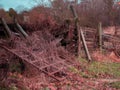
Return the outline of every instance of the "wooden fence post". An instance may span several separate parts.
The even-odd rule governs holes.
[[[25,38],[29,37],[28,36],[28,35],[23,29],[19,23],[18,23],[16,19],[15,20],[15,24],[17,28],[18,29],[20,34]]]
[[[102,29],[102,24],[103,23],[99,22],[99,46],[101,54],[102,52],[102,41],[103,43],[102,38],[102,32],[103,34]]]
[[[85,39],[82,29],[80,29],[81,34],[80,32],[81,35],[82,43],[83,43],[85,52],[88,60],[91,61],[92,61],[92,59],[89,52]]]
[[[77,56],[80,56],[81,48],[81,39],[80,34],[79,25],[78,20],[79,22],[78,16],[75,9],[74,9],[73,5],[70,5],[70,8],[74,17],[75,22],[75,26],[77,34],[78,39],[77,42],[78,47],[77,50]]]
[[[9,38],[13,37],[11,36],[12,34],[9,27],[8,26],[5,20],[3,19],[5,18],[1,18],[1,21],[5,29],[5,32],[8,38]]]

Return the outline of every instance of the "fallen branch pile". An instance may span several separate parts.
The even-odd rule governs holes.
[[[66,71],[69,66],[69,64],[72,60],[73,59],[74,61],[74,58],[71,58],[71,56],[65,52],[68,52],[66,51],[61,47],[57,47],[57,43],[59,43],[59,40],[55,40],[55,38],[49,33],[45,31],[39,31],[32,34],[33,35],[28,38],[29,39],[23,40],[19,38],[14,39],[14,43],[12,42],[10,42],[12,46],[10,46],[9,47],[8,42],[3,44],[5,45],[0,45],[1,48],[10,53],[14,55],[13,56],[17,57],[26,62],[30,64],[36,68],[41,72],[42,72],[47,75],[58,81],[60,81],[64,79],[67,75]],[[58,52],[64,53],[67,55],[61,56],[63,55]]]

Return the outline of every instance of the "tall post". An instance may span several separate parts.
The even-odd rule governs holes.
[[[81,46],[81,40],[80,33],[78,19],[79,21],[78,16],[75,9],[74,9],[73,5],[70,5],[70,8],[74,17],[75,23],[76,33],[77,31],[76,35],[78,35],[76,37],[78,38],[77,43],[77,47],[78,45],[77,50],[77,56],[80,56]]]
[[[102,38],[102,24],[103,23],[99,22],[99,46],[101,54],[102,52],[102,41],[103,43]]]

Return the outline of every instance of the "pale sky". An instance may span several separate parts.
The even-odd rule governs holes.
[[[9,8],[12,8],[16,10],[16,9],[19,10],[26,8],[26,9],[30,9],[38,4],[39,3],[37,3],[33,0],[0,0],[0,8],[4,8],[5,10],[9,10]],[[44,2],[41,4],[45,4],[48,3],[48,0],[40,0]]]
[[[43,5],[50,6],[50,4],[49,0],[0,0],[0,8],[4,8],[5,10],[9,10],[9,8],[12,8],[19,12],[25,9],[27,9],[28,10],[37,5],[40,3],[42,4]],[[36,1],[40,2],[38,3],[34,1]],[[73,1],[71,0],[70,0],[68,1]],[[52,1],[53,0],[51,0],[51,1]],[[81,0],[79,0],[79,1],[80,1]],[[42,2],[43,3],[41,3],[41,2]]]

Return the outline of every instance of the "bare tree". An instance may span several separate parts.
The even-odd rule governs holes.
[[[86,21],[84,21],[86,25],[95,27],[95,25],[96,27],[99,21],[103,22],[103,25],[110,25],[114,23],[114,19],[115,15],[114,10],[114,6],[113,8],[115,0],[82,0],[80,4],[80,13],[82,14],[82,18],[86,18],[84,20]]]

